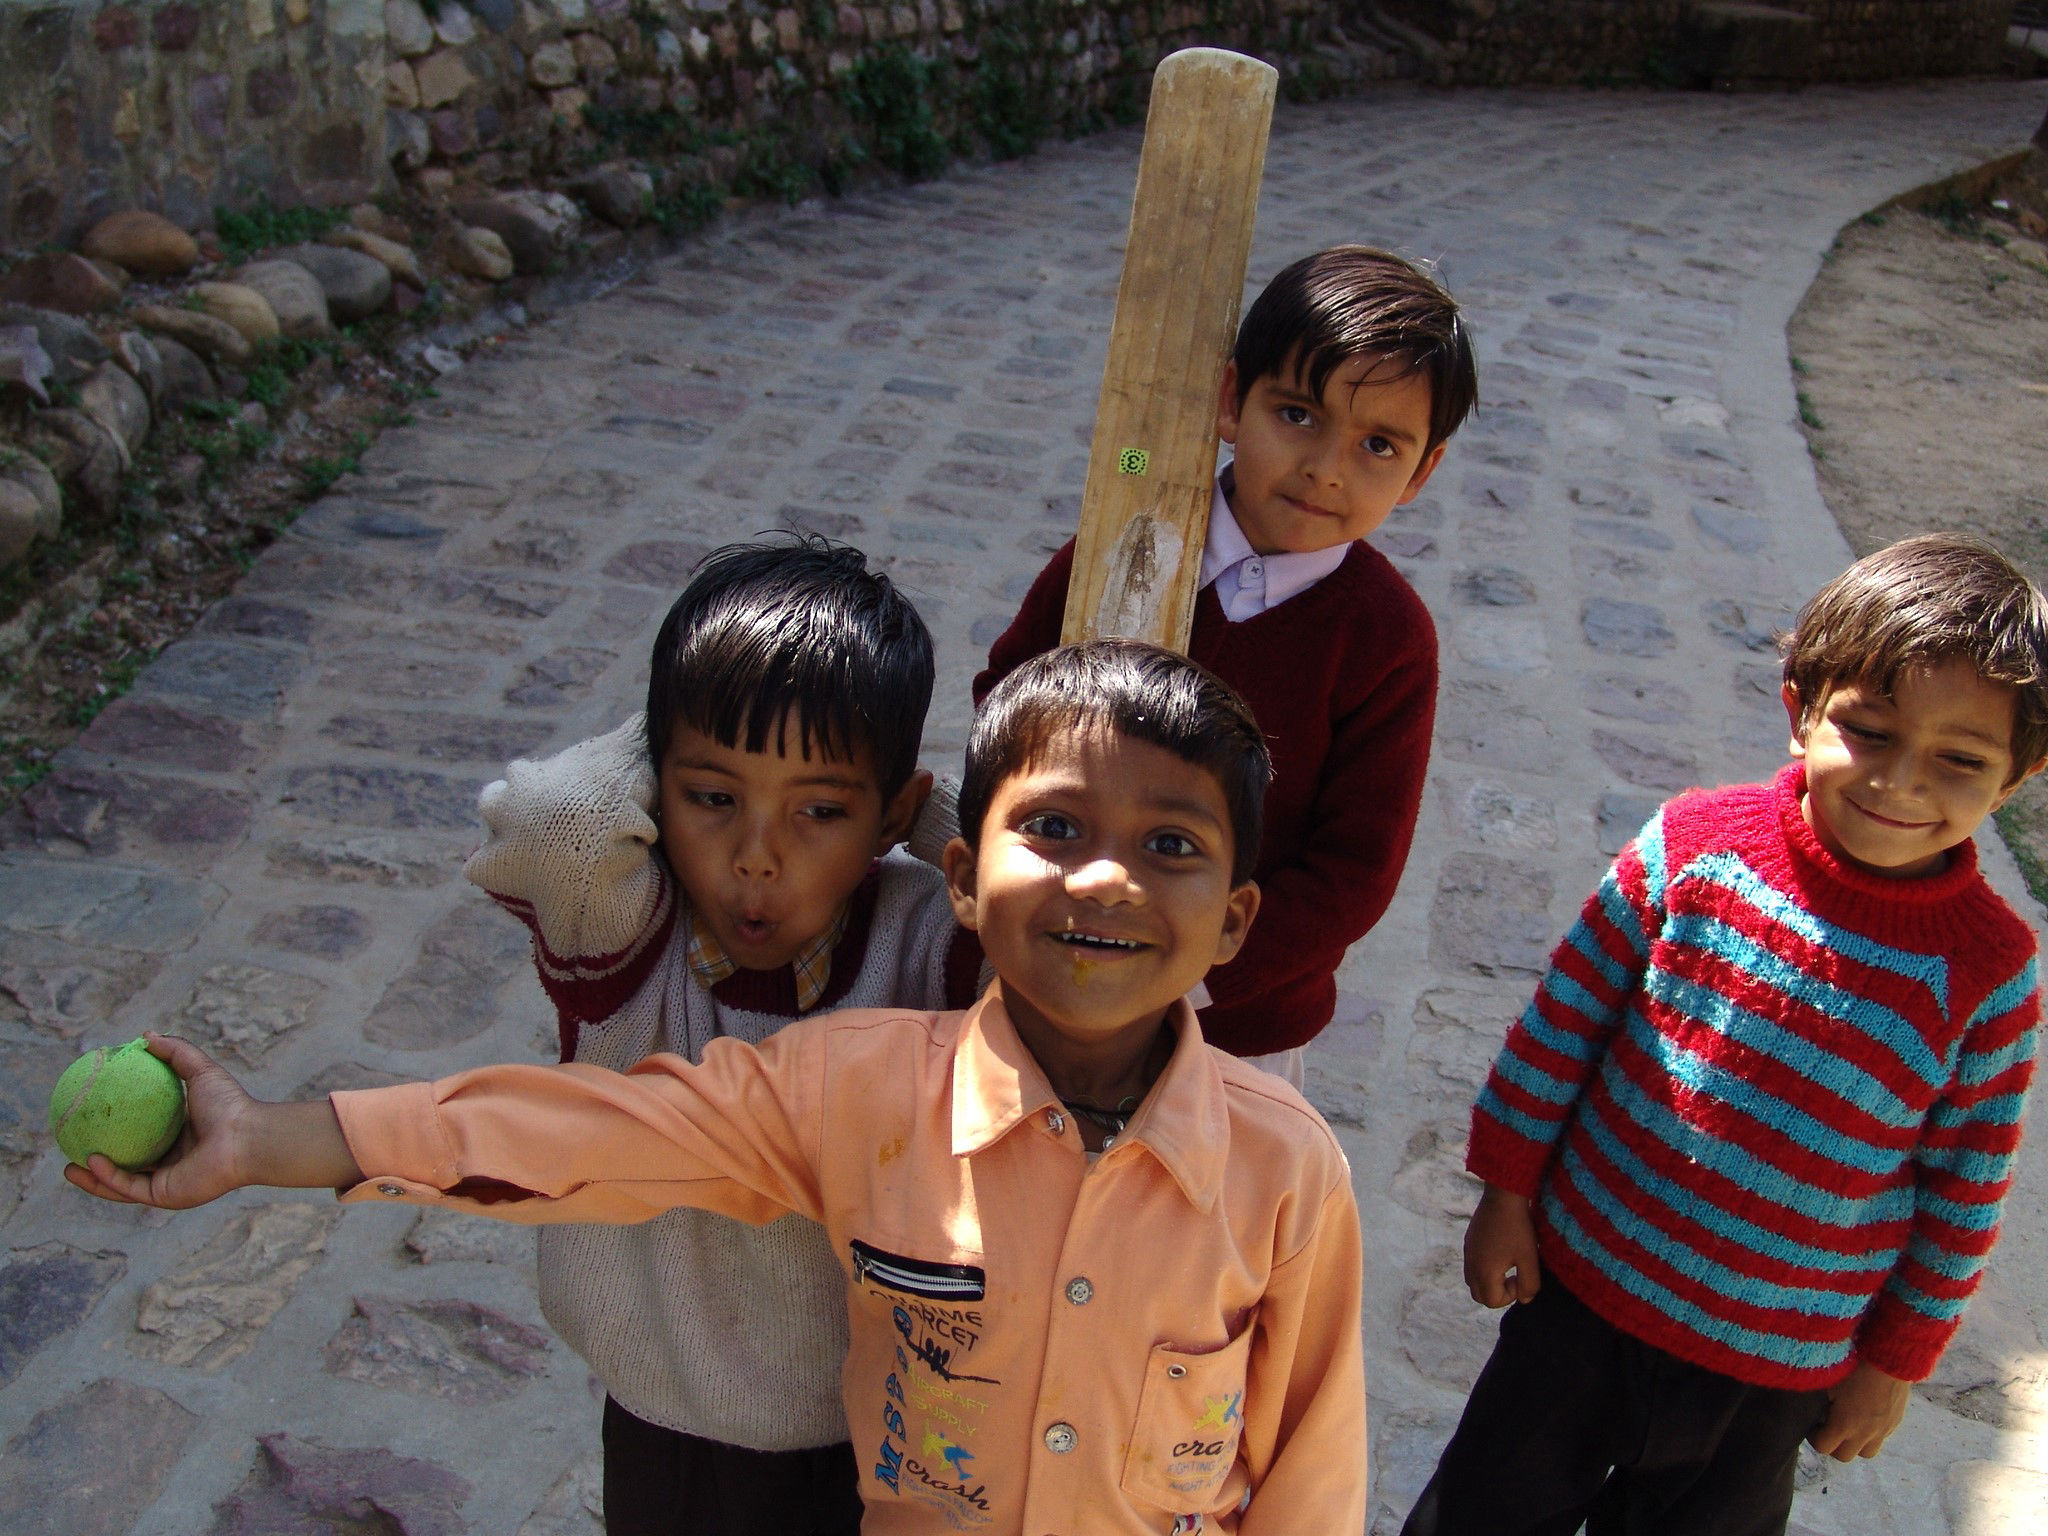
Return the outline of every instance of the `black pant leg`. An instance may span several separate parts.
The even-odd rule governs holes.
[[[692,1524],[692,1536],[850,1536],[858,1536],[863,1510],[853,1449],[850,1443],[789,1452],[767,1452],[700,1441],[705,1448],[705,1483],[715,1485],[723,1523],[716,1528]]]
[[[1827,1393],[1758,1387],[1664,1356],[1656,1367],[1650,1434],[1641,1460],[1618,1470],[1588,1520],[1588,1536],[1783,1536],[1793,1500],[1799,1445],[1826,1418]]]
[[[1499,1342],[1470,1394],[1457,1430],[1404,1527],[1403,1536],[1565,1536],[1578,1529],[1616,1461],[1633,1454],[1642,1434],[1641,1398],[1628,1372],[1628,1339],[1581,1304],[1554,1279],[1547,1276],[1535,1300],[1511,1307],[1501,1321]]]
[[[608,1536],[674,1536],[684,1528],[679,1517],[679,1496],[683,1483],[681,1435],[637,1418],[607,1395],[602,1421],[604,1519]]]
[[[858,1536],[862,1514],[857,1467],[850,1443],[789,1452],[769,1452],[727,1445],[649,1424],[607,1397],[603,1421],[605,1517],[607,1536]]]

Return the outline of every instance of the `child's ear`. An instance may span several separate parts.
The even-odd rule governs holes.
[[[1236,365],[1233,360],[1227,363],[1220,387],[1217,406],[1217,430],[1221,440],[1234,446],[1240,423],[1240,408]]]
[[[955,836],[946,846],[941,855],[941,867],[945,877],[950,900],[958,923],[970,931],[976,931],[978,912],[976,896],[977,856],[962,837]]]
[[[1398,500],[1397,504],[1406,504],[1413,501],[1421,492],[1443,459],[1448,443],[1440,442],[1424,456]]]
[[[1256,882],[1248,880],[1232,890],[1229,896],[1213,964],[1222,964],[1233,958],[1240,950],[1247,936],[1260,904],[1261,892]]]
[[[934,779],[930,770],[919,768],[914,770],[905,782],[884,806],[877,851],[884,852],[907,839],[932,791]]]
[[[1781,685],[1781,699],[1787,712],[1790,731],[1789,754],[1796,759],[1803,759],[1805,725],[1800,697],[1793,683],[1788,680]]]

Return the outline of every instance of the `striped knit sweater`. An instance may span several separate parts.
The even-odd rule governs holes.
[[[1555,954],[1532,1002],[1511,1030],[1475,1108],[1468,1167],[1484,1181],[1532,1199],[1545,1271],[1628,1333],[1686,1360],[1755,1385],[1808,1389],[1836,1383],[1861,1359],[1902,1380],[1927,1377],[1956,1328],[1996,1237],[2033,1064],[2039,1006],[2032,932],[1980,877],[1973,843],[1954,849],[1947,870],[1916,881],[1873,877],[1830,856],[1800,816],[1804,769],[1790,764],[1773,783],[1689,793],[1665,805],[1618,859]]]

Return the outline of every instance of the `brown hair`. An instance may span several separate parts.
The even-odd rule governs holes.
[[[1820,590],[1800,611],[1791,632],[1780,639],[1784,677],[1799,697],[1803,730],[1831,690],[1847,685],[1873,688],[1889,697],[1903,667],[1965,657],[1986,680],[2008,685],[2016,691],[2012,748],[2015,777],[2048,755],[2048,598],[1989,542],[1961,534],[1929,534],[1898,541],[1860,560]]]
[[[1240,407],[1256,380],[1294,370],[1308,384],[1308,392],[1319,399],[1332,372],[1348,359],[1363,355],[1395,360],[1402,365],[1402,376],[1420,372],[1431,388],[1431,421],[1425,454],[1450,437],[1477,403],[1478,387],[1470,334],[1455,300],[1427,268],[1381,249],[1358,244],[1328,248],[1295,262],[1274,277],[1244,316],[1233,352]]]

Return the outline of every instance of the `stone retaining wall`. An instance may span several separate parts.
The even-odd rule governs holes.
[[[468,183],[531,183],[614,158],[662,159],[672,170],[658,194],[791,191],[822,176],[828,186],[869,160],[921,174],[959,150],[1017,154],[1041,137],[1138,116],[1156,60],[1195,42],[1235,47],[1272,59],[1296,97],[1420,68],[1443,83],[1680,83],[1683,0],[845,0],[0,0],[0,248],[68,242],[107,211],[140,204],[190,229],[208,224],[217,205],[347,203],[389,185],[394,175],[448,168]],[[1991,68],[1997,63],[2009,7],[2003,0],[1782,0],[1814,20],[1813,70],[1819,78],[1862,79]]]
[[[823,170],[827,182],[871,158],[915,171],[959,148],[1017,154],[1039,137],[1140,114],[1152,67],[1166,51],[1198,42],[1235,47],[1275,60],[1297,96],[1400,67],[1396,52],[1352,45],[1330,29],[1330,0],[912,0],[859,4],[818,0],[214,0],[0,0],[0,247],[69,241],[104,212],[139,203],[190,229],[208,223],[215,205],[243,206],[260,193],[280,204],[349,202],[390,183],[391,174],[447,165],[468,182],[530,181],[620,154],[696,159],[707,184],[771,191]]]
[[[2010,0],[1780,0],[1790,8],[1813,15],[1816,25],[1816,73],[1822,78],[1851,81],[1979,72],[1997,66],[2014,7]]]
[[[1435,41],[1428,73],[1441,84],[1523,84],[1688,83],[1684,39],[1691,0],[1384,0],[1379,9]],[[1853,81],[1992,71],[2000,65],[2011,0],[1770,0],[1777,9],[1808,15],[1813,21],[1812,79]]]
[[[282,200],[332,202],[363,196],[384,178],[384,111],[376,96],[385,47],[382,0],[239,0],[230,3],[102,4],[86,0],[0,0],[0,246],[67,242],[98,215],[143,201],[189,229],[210,220],[215,202],[241,203],[262,191]]]

